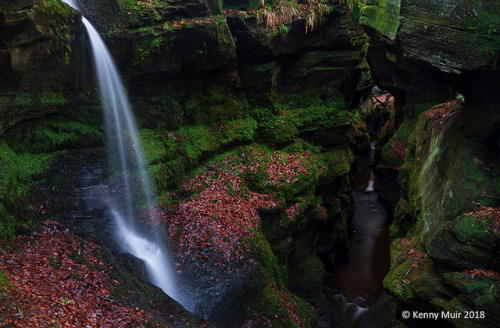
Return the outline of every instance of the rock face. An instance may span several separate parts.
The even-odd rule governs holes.
[[[123,1],[110,1],[98,2],[84,0],[82,4],[82,10],[106,37],[114,56],[130,85],[131,92],[144,97],[144,86],[154,91],[169,89],[187,95],[204,90],[214,83],[224,87],[244,89],[247,94],[262,97],[270,91],[310,88],[320,89],[322,93],[329,96],[348,95],[353,98],[358,88],[357,82],[368,67],[362,66],[364,35],[340,5],[329,6],[321,12],[313,7],[302,9],[286,22],[277,22],[275,26],[265,28],[266,12],[257,9],[261,4],[226,3],[223,8],[209,2],[155,1],[149,6],[145,0],[133,4]],[[317,10],[313,28],[306,23],[307,12]],[[113,11],[113,20],[109,18]]]
[[[295,14],[280,21],[265,21],[278,15],[278,8],[258,10],[261,1],[232,1],[223,6],[221,1],[155,1],[81,0],[79,6],[104,37],[122,73],[141,123],[142,139],[150,170],[170,219],[180,218],[181,227],[170,234],[178,262],[183,264],[181,277],[195,282],[183,286],[197,297],[193,310],[223,327],[235,324],[250,327],[266,325],[289,327],[314,326],[320,313],[325,311],[325,297],[321,288],[325,262],[332,268],[346,253],[346,209],[351,204],[348,174],[354,157],[349,149],[356,123],[347,109],[368,85],[369,73],[364,59],[366,39],[342,6],[294,3]],[[46,216],[62,217],[76,205],[69,203],[80,165],[92,167],[94,161],[104,161],[103,136],[98,108],[98,98],[79,14],[58,0],[4,1],[0,7],[0,136],[0,235],[4,238],[27,232]],[[231,178],[241,184],[226,185],[215,179],[186,192],[187,174],[208,174],[217,168],[222,179],[233,159],[249,168],[234,167]],[[256,193],[269,196],[275,204],[251,209],[253,221],[231,221],[222,228],[223,213],[246,213],[232,207],[250,203]],[[214,224],[210,240],[187,234],[189,218],[203,218]],[[245,249],[245,256],[221,268],[221,256],[226,256],[217,246],[230,242],[232,247]],[[197,215],[184,217],[178,207],[184,204],[201,205],[195,202],[208,201],[208,208],[223,208],[220,214],[210,216],[199,206],[189,206]],[[141,272],[140,265],[124,257],[115,264],[132,274]],[[202,258],[184,260],[188,236]],[[69,222],[70,229],[91,233],[90,223],[74,223],[85,218]],[[224,190],[215,200],[210,191],[213,183]],[[89,214],[93,221],[105,211],[99,208]],[[233,231],[245,230],[241,239],[233,240]],[[164,298],[164,315],[174,307]],[[204,244],[212,240],[218,241],[213,249]],[[173,228],[175,222],[167,222],[165,229]],[[95,230],[108,223],[100,221]],[[112,175],[104,169],[102,177]]]
[[[380,326],[391,326],[385,319],[401,320],[407,325],[433,325],[430,321],[400,318],[401,310],[432,311],[480,311],[486,318],[474,321],[473,326],[490,327],[499,325],[498,271],[498,208],[500,204],[498,173],[500,115],[498,109],[499,93],[494,91],[500,84],[497,65],[500,43],[500,17],[496,1],[367,1],[362,11],[361,21],[371,40],[367,56],[374,81],[382,88],[389,90],[395,97],[396,112],[393,117],[396,128],[392,138],[382,149],[382,164],[400,169],[398,180],[401,187],[400,200],[395,209],[395,220],[391,228],[393,239],[392,250],[393,267],[383,282],[388,293],[372,311],[379,314]],[[472,325],[463,319],[443,318],[435,324],[462,327]],[[381,313],[388,317],[380,321]]]
[[[494,1],[433,1],[424,3],[420,1],[368,1],[360,21],[371,38],[372,45],[368,58],[377,84],[390,90],[396,96],[396,103],[399,108],[405,107],[404,115],[415,117],[429,105],[434,105],[454,98],[456,91],[464,96],[466,106],[476,106],[475,112],[483,111],[485,115],[475,115],[474,120],[467,127],[470,133],[483,140],[490,138],[492,145],[498,141],[494,130],[498,123],[498,111],[494,109],[498,100],[497,92],[493,92],[498,86],[498,62],[500,39],[499,19],[498,14],[499,4]]]
[[[78,95],[83,93],[83,81],[86,77],[82,64],[82,27],[79,13],[60,1],[33,1],[3,1],[0,6],[0,133],[1,137],[0,146],[2,150],[0,156],[0,223],[2,236],[12,236],[23,225],[15,219],[21,217],[28,222],[41,214],[30,205],[36,196],[32,188],[46,179],[48,175],[56,176],[60,173],[50,172],[51,165],[55,163],[60,153],[70,149],[90,147],[103,144],[98,121],[91,107],[84,108],[75,106]]]
[[[77,90],[78,81],[73,77],[82,75],[76,73],[76,64],[81,58],[80,18],[79,13],[62,3],[54,1],[8,1],[0,7],[0,93],[0,134],[11,126],[23,119],[40,117],[50,112],[54,112],[72,100],[72,93],[68,90]]]

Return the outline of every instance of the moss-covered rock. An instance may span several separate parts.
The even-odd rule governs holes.
[[[406,146],[404,160],[398,180],[401,186],[401,198],[395,210],[395,220],[390,229],[393,237],[406,235],[407,239],[397,239],[393,242],[391,250],[392,263],[391,270],[384,280],[384,287],[396,298],[403,309],[417,309],[421,311],[475,311],[481,308],[471,301],[476,298],[472,289],[450,287],[446,272],[453,271],[452,277],[459,277],[458,272],[476,272],[480,275],[497,276],[498,241],[496,212],[500,197],[494,178],[496,174],[495,155],[488,153],[484,146],[465,137],[463,128],[468,116],[468,107],[454,107],[447,103],[436,106],[421,114],[413,129],[408,122],[404,123],[394,137],[394,141],[401,135],[406,135]],[[458,326],[468,326],[469,322],[448,317],[439,319]],[[473,323],[487,326],[492,323],[478,322]],[[498,302],[491,299],[494,308]],[[454,287],[461,278],[452,283]]]
[[[424,61],[445,72],[457,73],[461,71],[489,68],[494,62],[500,35],[496,30],[499,20],[496,9],[498,4],[493,1],[487,3],[479,1],[446,1],[430,3],[416,0],[412,1],[369,1],[362,11],[361,23],[377,32],[370,34],[385,38],[384,42],[395,43],[397,37],[398,47],[405,53],[404,55],[416,60]]]
[[[23,119],[38,118],[47,114],[64,110],[69,103],[73,101],[79,82],[78,78],[79,72],[76,63],[81,57],[81,42],[80,35],[81,27],[79,14],[67,5],[57,0],[49,1],[26,1],[20,2],[14,7],[8,4],[0,9],[0,13],[4,18],[0,28],[3,42],[0,46],[0,84],[1,88],[0,97],[0,134]]]
[[[495,219],[492,214],[490,217],[478,217],[472,213],[462,215],[451,222],[448,222],[438,229],[428,247],[427,252],[430,256],[444,264],[463,270],[477,268],[485,269],[495,267],[498,254],[497,248],[498,236]]]
[[[320,313],[324,311],[326,300],[322,290],[323,278],[325,271],[324,265],[316,253],[316,241],[318,234],[318,230],[310,223],[294,236],[292,249],[288,257],[288,287],[293,293],[307,301],[317,309]]]
[[[372,75],[379,86],[390,91],[396,97],[396,126],[408,119],[415,119],[423,111],[432,105],[455,98],[459,92],[459,98],[466,99],[465,106],[476,107],[470,113],[475,112],[466,123],[467,134],[488,143],[495,143],[495,127],[500,118],[498,112],[493,104],[498,102],[498,95],[492,91],[491,86],[498,85],[496,58],[500,41],[496,26],[499,19],[497,12],[493,10],[498,4],[492,2],[468,1],[429,3],[422,1],[375,1],[368,1],[362,12],[361,22],[371,39],[367,60],[370,64]],[[374,12],[384,13],[375,17]]]
[[[2,167],[0,177],[0,209],[3,213],[1,221],[3,237],[11,237],[35,226],[51,212],[45,198],[42,204],[40,197],[44,198],[43,194],[39,195],[35,190],[40,184],[49,183],[53,191],[56,187],[64,189],[65,181],[59,181],[59,173],[52,171],[54,166],[65,159],[68,153],[84,148],[91,148],[101,146],[103,142],[102,132],[100,128],[100,119],[96,117],[96,113],[80,107],[67,116],[57,114],[48,119],[40,119],[32,121],[23,121],[7,130],[1,140],[0,163]]]
[[[192,178],[183,182],[177,212],[172,216],[167,216],[168,225],[181,267],[181,277],[186,283],[185,289],[196,303],[199,311],[204,311],[212,321],[223,326],[230,322],[268,322],[286,327],[306,325],[313,326],[317,316],[311,306],[293,294],[298,295],[319,309],[325,307],[325,298],[321,289],[324,270],[323,264],[316,253],[316,242],[319,231],[328,218],[327,210],[322,205],[322,199],[314,195],[314,191],[327,169],[317,148],[303,141],[298,141],[280,151],[273,151],[262,145],[254,144],[221,154],[193,172]],[[279,293],[280,298],[268,297],[269,293]],[[251,209],[256,206],[260,208],[258,213]],[[187,263],[185,254],[192,254]],[[206,292],[199,293],[201,286]],[[235,245],[235,236],[239,236]],[[275,318],[277,312],[282,313]]]
[[[268,63],[260,64],[243,63],[240,65],[242,77],[243,82],[245,86],[245,90],[250,93],[264,93],[269,91],[275,89],[279,80],[281,71],[281,67],[275,62]]]
[[[471,274],[467,272],[453,272],[444,274],[444,278],[446,281],[456,293],[454,298],[445,305],[444,310],[452,312],[459,312],[464,313],[467,311],[472,320],[464,320],[465,314],[460,318],[451,319],[450,322],[458,326],[471,327],[492,327],[497,325],[500,321],[497,313],[500,308],[498,296],[498,277]]]

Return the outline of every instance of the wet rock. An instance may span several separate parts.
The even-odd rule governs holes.
[[[313,31],[306,31],[305,19],[293,19],[286,32],[279,33],[266,29],[264,22],[257,19],[257,13],[250,11],[235,11],[234,8],[253,8],[255,3],[225,3],[224,15],[220,15],[219,3],[199,3],[207,6],[205,12],[188,8],[196,2],[157,3],[146,7],[139,5],[130,7],[110,1],[100,4],[84,0],[86,6],[99,6],[100,20],[114,10],[120,12],[114,26],[104,24],[100,29],[108,39],[111,51],[119,66],[130,78],[132,92],[137,87],[150,83],[153,87],[162,84],[166,86],[172,84],[177,93],[189,94],[203,90],[210,83],[217,83],[225,86],[243,88],[250,94],[260,98],[272,90],[285,90],[311,88],[320,89],[323,95],[330,97],[341,94],[348,95],[348,101],[362,91],[358,82],[367,70],[363,60],[365,39],[361,30],[354,27],[345,9],[338,5],[332,6],[331,12],[318,20]],[[99,26],[99,17],[88,16]],[[186,15],[180,10],[187,10]]]

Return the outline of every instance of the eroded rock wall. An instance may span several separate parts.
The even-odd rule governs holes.
[[[266,27],[266,13],[260,4],[230,3],[152,1],[139,1],[135,3],[124,1],[82,1],[82,11],[98,28],[107,39],[113,55],[130,86],[131,93],[143,98],[145,89],[152,90],[145,93],[161,94],[165,89],[172,89],[179,94],[187,95],[205,90],[215,84],[230,89],[237,88],[257,97],[263,97],[270,91],[311,88],[320,89],[324,95],[332,96],[346,95],[351,98],[356,96],[356,91],[365,86],[357,84],[361,76],[368,68],[362,62],[365,40],[363,34],[342,5],[330,5],[322,7],[299,5],[285,9],[295,13],[293,17],[281,18],[277,12],[273,14],[277,21]],[[308,12],[313,16],[308,24]]]
[[[374,316],[378,313],[380,326],[392,326],[397,321],[409,326],[420,325],[438,325],[492,327],[498,325],[500,302],[498,296],[498,210],[500,203],[498,175],[499,145],[499,132],[498,90],[499,83],[497,62],[500,45],[498,3],[493,1],[368,1],[363,9],[361,21],[370,39],[368,57],[374,81],[381,87],[391,91],[395,98],[396,111],[393,117],[393,135],[383,148],[381,164],[399,173],[398,180],[401,187],[400,199],[395,210],[395,220],[391,227],[393,240],[391,249],[392,267],[384,282],[387,293],[373,309]],[[401,319],[402,310],[429,312],[449,311],[454,312],[483,311],[484,318],[471,321],[441,317],[436,323],[415,318]]]

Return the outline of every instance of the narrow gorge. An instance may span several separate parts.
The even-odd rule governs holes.
[[[0,0],[0,327],[500,327],[500,126],[499,101],[500,3],[493,0],[335,0],[331,1],[261,0],[98,0]],[[117,69],[100,66],[114,61]]]

